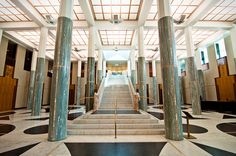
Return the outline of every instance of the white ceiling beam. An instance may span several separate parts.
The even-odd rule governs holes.
[[[118,24],[113,24],[108,21],[95,21],[95,25],[97,29],[100,29],[105,30],[103,29],[110,30],[133,30],[137,28],[138,26],[138,22],[136,21],[124,21]]]
[[[211,21],[213,22],[202,21],[200,21],[196,23],[193,27],[194,28],[200,29],[204,29],[219,30],[231,30],[229,29],[233,28],[233,23],[231,22],[217,22]]]
[[[204,0],[198,7],[190,17],[189,19],[184,22],[184,25],[187,26],[191,26],[193,25],[206,15],[210,9],[211,10],[215,5],[213,4],[217,4],[220,0]]]
[[[141,8],[138,20],[138,26],[140,26],[144,25],[150,10],[153,2],[153,0],[143,0],[141,7]]]
[[[37,29],[40,27],[34,22],[2,22],[4,23],[0,23],[0,29],[2,29],[6,31],[17,30],[28,30]]]
[[[32,49],[36,49],[37,47],[31,42],[27,40],[13,31],[4,31],[4,36],[9,39],[14,41],[19,44],[27,48]]]
[[[37,10],[26,0],[12,0],[10,1],[14,4],[20,9],[31,19],[37,24],[42,27],[42,26],[46,26],[49,25]]]
[[[129,50],[133,47],[129,45],[128,46],[120,45],[110,45],[108,46],[102,46],[102,49],[105,50],[114,50],[114,49],[116,46],[118,50]]]
[[[94,26],[95,24],[95,23],[92,11],[88,0],[78,0],[81,8],[85,17],[87,22],[88,22],[89,26]]]

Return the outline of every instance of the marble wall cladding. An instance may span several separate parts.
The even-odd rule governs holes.
[[[184,105],[184,99],[183,95],[184,91],[183,82],[183,77],[179,76],[179,81],[180,95],[180,105]]]
[[[159,104],[159,93],[157,87],[157,78],[155,77],[153,77],[153,87],[152,85],[153,89],[153,96],[155,106],[157,104]]]
[[[2,37],[2,39],[0,43],[0,76],[3,76],[4,74],[5,63],[7,52],[8,43],[8,39],[4,37]]]
[[[139,104],[139,108],[145,111],[147,110],[147,101],[146,97],[147,99],[146,84],[146,68],[145,57],[139,57],[138,60],[138,74],[139,72],[138,76],[139,84],[138,82],[139,86],[139,94],[141,98],[140,99]]]
[[[135,90],[136,90],[136,70],[131,70],[131,81]]]
[[[52,78],[48,76],[47,77],[48,69],[48,64],[49,60],[45,59],[45,72],[44,81],[43,92],[43,96],[42,105],[48,105],[50,102],[50,96],[51,86],[51,82]]]
[[[190,95],[192,107],[193,113],[195,115],[200,115],[201,113],[200,96],[199,90],[199,86],[198,75],[196,66],[195,62],[194,57],[188,57],[186,60],[186,66],[187,74],[189,77],[189,83]]]
[[[33,98],[34,83],[35,81],[35,71],[31,71],[30,73],[29,86],[28,92],[27,103],[27,109],[31,109],[32,108]]]
[[[93,105],[94,101],[93,96],[94,98],[94,89],[95,81],[94,83],[95,77],[95,58],[93,57],[88,57],[87,70],[87,77],[86,92],[85,94],[87,99],[86,100],[86,111],[89,111],[93,109]]]
[[[236,66],[234,53],[232,43],[231,38],[232,37],[228,36],[224,38],[226,52],[227,54],[227,59],[229,74],[231,75],[236,74]]]
[[[102,81],[102,77],[103,71],[102,70],[98,70],[97,73],[97,83],[98,87],[99,87]]]
[[[202,102],[203,101],[207,100],[206,99],[206,93],[205,88],[204,75],[202,70],[198,70],[198,77],[199,89]]]
[[[16,98],[15,108],[19,108],[26,107],[27,103],[28,88],[29,82],[30,72],[25,70],[24,69],[24,60],[26,52],[26,49],[23,47],[19,45],[17,45],[16,58],[14,73],[14,78],[18,79],[17,87]]]
[[[40,115],[41,105],[42,99],[43,87],[44,75],[45,59],[43,58],[37,58],[37,62],[36,71],[35,80],[33,96],[33,100],[32,111],[31,115],[34,116],[36,116]]]
[[[76,87],[77,87],[76,91],[77,95],[76,93],[76,99],[77,103],[75,104],[80,105],[81,89],[81,77],[77,77],[77,83]]]
[[[55,53],[53,69],[53,73],[51,90],[50,105],[50,114],[49,127],[48,140],[51,141],[58,141],[66,138],[67,136],[67,119],[68,105],[69,91],[70,69],[70,60],[72,41],[72,27],[73,23],[71,19],[66,17],[59,17],[58,19],[57,36],[55,48]]]
[[[173,22],[173,18],[169,16],[168,16],[161,18],[158,22],[159,35],[160,41],[160,54],[162,71],[163,83],[164,106],[164,110],[165,120],[164,118],[165,126],[165,135],[167,139],[176,140],[183,140],[183,136],[182,119],[180,105],[181,98],[180,98],[178,73],[176,55],[175,39],[174,34]]]
[[[206,100],[209,101],[217,101],[217,95],[216,91],[215,78],[218,77],[219,77],[217,61],[216,60],[215,48],[214,45],[210,45],[207,49],[208,53],[209,64],[209,68],[210,69],[202,71],[204,72],[204,78],[206,94]]]

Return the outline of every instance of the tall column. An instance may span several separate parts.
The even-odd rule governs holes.
[[[139,85],[139,93],[140,97],[139,108],[145,111],[147,110],[147,102],[146,83],[146,68],[144,52],[144,45],[143,30],[143,26],[142,26],[138,28],[138,40],[139,50],[138,67],[138,73],[139,79],[138,77]]]
[[[162,72],[163,84],[164,106],[164,110],[165,120],[164,118],[165,126],[165,135],[167,139],[176,140],[183,140],[183,136],[182,119],[181,114],[180,103],[179,84],[176,53],[176,47],[174,31],[173,23],[173,19],[170,13],[170,4],[169,0],[156,0],[159,5],[159,16],[158,27],[159,31],[160,51],[160,56]]]
[[[105,79],[106,75],[106,60],[103,60],[103,76]]]
[[[98,55],[98,73],[97,71],[98,75],[97,77],[98,79],[97,78],[98,87],[99,87],[101,83],[103,75],[102,66],[103,68],[103,51],[100,49],[99,48]]]
[[[77,105],[80,105],[80,101],[81,89],[81,60],[78,60],[78,65],[77,80],[77,97],[76,95],[77,101]]]
[[[185,31],[185,38],[187,53],[186,64],[187,74],[189,77],[190,95],[192,107],[192,111],[194,115],[200,115],[201,113],[200,97],[199,88],[198,78],[198,74],[195,61],[194,54],[194,45],[192,37],[192,28],[190,27],[186,27],[184,31]]]
[[[157,87],[157,83],[156,70],[156,64],[155,60],[152,60],[152,68],[153,82],[153,93],[154,105],[157,105],[159,102],[159,95]]]
[[[48,30],[46,27],[42,27],[41,29],[40,36],[39,50],[37,58],[37,62],[35,78],[34,86],[33,97],[32,113],[31,114],[32,116],[36,116],[40,115],[41,107],[42,98],[43,86],[44,79],[45,61],[46,44],[47,42]]]
[[[87,112],[93,109],[93,107],[94,99],[92,99],[94,96],[94,87],[95,73],[94,69],[95,71],[95,49],[94,45],[95,29],[93,26],[89,28],[89,34],[88,51],[87,75],[86,94],[86,110]]]
[[[49,122],[48,141],[57,141],[65,139],[67,136],[67,121],[68,105],[69,91],[70,69],[71,57],[72,35],[73,24],[72,20],[73,4],[73,0],[60,0],[60,8],[58,20],[57,25],[57,30],[55,47],[55,51],[53,69],[53,73],[51,89],[50,104],[50,117]]]
[[[236,25],[235,23],[233,27],[230,31],[230,35],[231,41],[233,52],[234,61],[235,67],[235,71],[234,69],[235,73],[233,73],[231,74],[236,74],[236,44],[235,45],[236,41]]]
[[[133,85],[134,89],[135,91],[136,89],[136,69],[135,65],[136,67],[135,60],[135,49],[131,49],[130,55],[131,65],[131,81]]]
[[[0,29],[0,45],[1,43],[2,37],[3,31],[4,30]]]
[[[128,60],[127,63],[127,76],[130,77],[131,75],[131,69],[130,64],[130,60]]]
[[[37,51],[34,49],[32,53],[34,54],[32,54],[31,69],[30,73],[29,86],[27,100],[27,109],[31,109],[32,108],[33,98],[34,85],[35,79],[36,64],[37,62]]]

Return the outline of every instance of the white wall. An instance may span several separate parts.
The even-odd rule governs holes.
[[[26,107],[28,91],[28,89],[30,73],[29,71],[24,70],[24,62],[25,58],[26,50],[25,48],[19,45],[17,45],[16,58],[15,68],[14,73],[14,78],[18,79],[17,89],[16,98],[15,108],[17,108]]]

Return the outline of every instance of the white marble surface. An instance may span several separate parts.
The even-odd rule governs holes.
[[[16,114],[10,115],[10,120],[0,120],[0,124],[11,124],[16,126],[15,130],[7,134],[0,137],[0,153],[12,150],[18,148],[36,143],[40,143],[21,155],[28,156],[32,155],[37,156],[42,156],[46,155],[55,156],[61,155],[66,156],[71,154],[63,142],[91,143],[97,143],[101,142],[105,143],[128,142],[167,142],[159,155],[165,156],[174,155],[189,155],[193,156],[206,155],[211,155],[191,142],[194,142],[213,147],[234,153],[236,153],[236,137],[227,134],[217,129],[216,125],[220,123],[231,122],[236,122],[236,118],[234,119],[223,119],[223,114],[214,112],[205,112],[200,116],[196,116],[194,117],[209,118],[204,120],[190,120],[190,124],[205,127],[209,131],[206,133],[197,134],[195,133],[190,135],[194,135],[197,139],[178,141],[173,141],[165,139],[165,135],[127,135],[119,136],[115,139],[113,135],[109,136],[72,136],[68,136],[65,140],[57,142],[47,142],[47,134],[38,135],[34,135],[24,134],[23,131],[31,127],[48,124],[48,119],[43,121],[29,120],[24,119],[37,118],[39,117],[31,117],[30,113],[28,114],[21,114],[29,110],[16,110]],[[149,111],[164,113],[161,109],[154,109],[151,107],[149,107]],[[83,113],[84,109],[71,110],[71,114],[79,111]],[[48,117],[49,113],[42,112],[40,117]],[[184,110],[191,112],[191,108]],[[183,118],[183,123],[186,123],[186,119]],[[230,116],[236,116],[235,114]],[[164,122],[161,119],[160,122]]]

